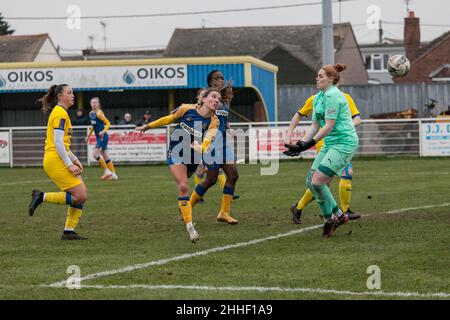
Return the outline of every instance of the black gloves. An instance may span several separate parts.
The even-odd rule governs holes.
[[[300,153],[300,152],[295,151],[291,151],[289,148],[288,150],[283,152],[283,154],[284,154],[291,157],[295,157],[301,154]],[[286,147],[289,144],[285,144]]]
[[[283,152],[285,155],[293,157],[300,155],[300,153],[309,149],[316,144],[316,142],[313,138],[309,141],[305,142],[300,140],[295,144],[285,144],[285,147],[289,149],[288,150]]]

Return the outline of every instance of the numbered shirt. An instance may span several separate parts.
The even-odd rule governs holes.
[[[324,138],[325,145],[330,146],[334,144],[353,145],[358,145],[358,139],[355,128],[353,124],[348,101],[342,92],[338,90],[335,86],[331,86],[326,92],[321,92],[315,95],[313,101],[313,111],[312,120],[317,121],[320,127],[324,127],[326,120],[336,120],[333,130]]]
[[[48,121],[46,134],[45,147],[45,152],[53,152],[57,153],[56,148],[54,142],[54,130],[60,130],[64,131],[64,144],[67,151],[69,150],[70,146],[70,141],[72,134],[72,126],[70,118],[66,109],[59,105],[56,105],[51,112]]]

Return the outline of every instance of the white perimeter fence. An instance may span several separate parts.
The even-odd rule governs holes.
[[[440,118],[434,119],[426,119],[408,119],[364,120],[357,130],[360,142],[356,156],[410,155],[423,156],[450,156],[450,120]],[[168,142],[173,126],[164,128],[150,130],[145,133],[136,132],[132,126],[112,126],[109,131],[109,139],[108,150],[111,157],[116,163],[142,164],[159,163],[166,161]],[[239,163],[255,163],[259,160],[267,160],[277,158],[287,158],[282,154],[285,134],[289,122],[279,122],[277,123],[232,123],[231,127],[235,130],[234,138],[228,139],[233,145]],[[19,127],[7,128],[1,127],[0,132],[0,166],[21,167],[42,165],[46,127]],[[84,139],[87,134],[89,127],[74,127],[73,132],[71,149],[81,161],[88,165],[95,161],[92,156],[92,151],[95,145],[95,138],[93,134],[87,144]],[[298,140],[305,134],[310,122],[300,122],[296,130]],[[312,149],[301,154],[303,158],[314,158],[316,151]]]

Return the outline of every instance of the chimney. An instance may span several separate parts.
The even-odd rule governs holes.
[[[408,11],[408,17],[405,18],[404,27],[404,42],[405,52],[407,57],[411,62],[415,60],[419,55],[420,43],[420,29],[419,18],[415,17],[414,11]]]

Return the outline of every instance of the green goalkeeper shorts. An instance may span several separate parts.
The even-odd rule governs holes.
[[[312,165],[311,169],[315,171],[318,170],[327,175],[331,177],[335,175],[340,176],[342,172],[351,160],[355,152],[356,152],[357,146],[349,148],[347,145],[345,148],[339,148],[343,146],[338,145],[328,146],[325,145],[320,151],[316,157]],[[345,149],[345,151],[342,150]]]

